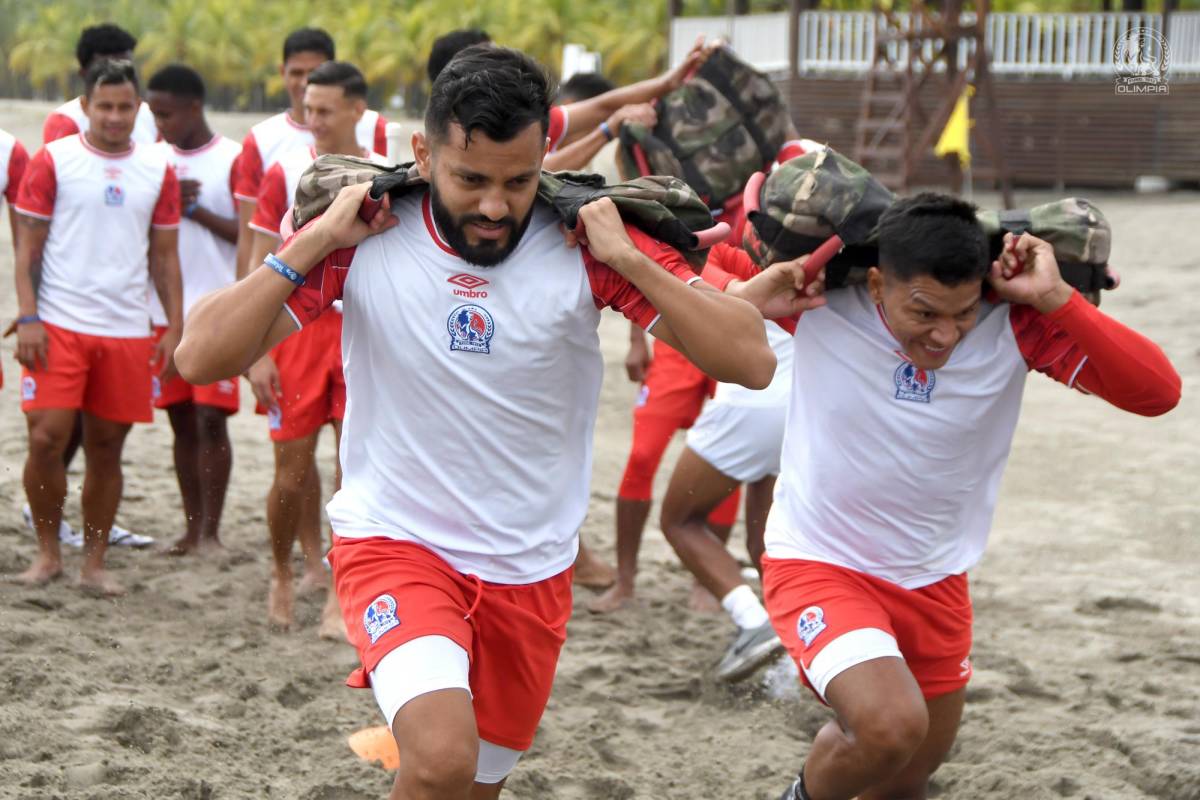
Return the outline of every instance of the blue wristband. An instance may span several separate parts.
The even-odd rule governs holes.
[[[40,316],[36,314],[18,317],[15,324],[28,324],[41,322]]]
[[[602,121],[598,126],[607,141],[611,141],[615,138],[610,126],[608,125],[607,121]]]
[[[190,218],[194,215],[195,211],[199,208],[199,204],[195,202],[188,205],[184,208],[182,212],[184,217]]]
[[[274,254],[268,254],[264,260],[264,264],[296,285],[300,286],[304,284],[305,278],[300,274],[281,260]]]

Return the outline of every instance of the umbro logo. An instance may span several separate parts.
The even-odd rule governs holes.
[[[447,282],[458,287],[453,290],[453,294],[457,296],[476,299],[489,297],[487,291],[480,288],[489,284],[487,280],[476,276],[464,273],[459,273],[447,279]]]

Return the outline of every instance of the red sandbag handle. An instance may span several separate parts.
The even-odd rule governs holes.
[[[759,211],[761,202],[761,189],[767,177],[765,172],[760,171],[753,174],[748,181],[744,189],[743,198],[743,207],[746,214]]]
[[[373,199],[369,192],[365,195],[357,216],[361,219],[369,224],[377,212],[383,204],[383,199]]]
[[[698,243],[694,249],[700,250],[710,248],[727,239],[731,232],[731,228],[727,222],[718,222],[711,228],[701,231],[695,233]]]
[[[817,278],[818,274],[836,254],[843,249],[843,240],[836,234],[825,241],[812,253],[804,264],[805,278],[804,284],[806,286]]]

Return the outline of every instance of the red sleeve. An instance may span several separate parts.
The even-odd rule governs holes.
[[[176,228],[180,224],[181,216],[181,200],[179,184],[174,167],[167,164],[159,197],[154,209],[152,219],[152,226],[156,228]]]
[[[569,125],[569,115],[564,106],[556,105],[551,107],[547,136],[550,144],[549,151],[554,153],[562,143],[567,134]]]
[[[387,157],[387,138],[386,133],[387,121],[382,115],[378,115],[375,126],[374,137],[374,149],[377,154]]]
[[[293,317],[299,327],[309,324],[331,306],[335,300],[341,299],[345,282],[356,248],[347,248],[334,251],[307,273],[304,283],[296,288],[285,303],[285,307]]]
[[[235,198],[244,202],[255,202],[259,192],[259,187],[263,177],[263,166],[260,152],[252,131],[243,139],[242,152],[236,163],[237,175],[234,185]]]
[[[15,206],[18,211],[27,215],[47,220],[51,218],[54,209],[57,191],[57,181],[53,159],[48,151],[43,147],[37,151],[29,162],[20,185]]]
[[[658,319],[659,313],[637,287],[606,264],[595,259],[587,249],[583,247],[582,252],[593,295],[597,308],[610,307],[621,312],[627,318],[644,329],[649,329]],[[688,263],[677,250],[652,238],[634,226],[627,224],[626,229],[636,247],[666,270],[688,283],[700,280]]]
[[[14,140],[8,163],[6,188],[4,194],[10,204],[16,204],[21,181],[29,163],[29,157],[25,148],[18,140]]]
[[[43,145],[62,138],[79,133],[78,125],[69,117],[57,112],[52,112],[45,120],[43,128]]]
[[[806,150],[801,142],[797,140],[788,140],[781,148],[778,152],[776,158],[776,163],[782,164],[792,159],[806,154]]]
[[[278,235],[280,230],[280,224],[289,206],[286,185],[286,178],[282,168],[277,162],[268,170],[262,179],[255,209],[249,225],[252,230]]]
[[[1173,409],[1181,397],[1181,378],[1163,352],[1155,343],[1103,313],[1075,292],[1065,306],[1045,316],[1029,306],[1015,305],[1010,310],[1010,319],[1020,350],[1028,366],[1082,392],[1097,395],[1121,409],[1146,416],[1157,416]]]
[[[741,248],[721,242],[708,251],[708,261],[704,266],[704,271],[699,274],[705,282],[724,292],[734,280],[748,281],[761,271],[747,252]],[[794,336],[796,332],[796,324],[801,317],[798,313],[795,317],[786,317],[770,320]]]

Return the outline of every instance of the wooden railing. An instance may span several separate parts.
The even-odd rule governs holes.
[[[994,73],[1015,75],[1101,78],[1115,75],[1114,59],[1119,39],[1138,27],[1165,36],[1169,51],[1168,76],[1194,79],[1200,76],[1200,12],[1170,14],[1108,13],[1055,14],[1051,13],[995,13],[988,17],[987,38]],[[799,14],[797,65],[800,74],[861,73],[870,67],[875,41],[877,19],[872,12],[809,12]],[[741,55],[766,72],[788,69],[788,14],[677,18],[672,22],[671,61],[677,64],[698,34],[726,37]],[[908,57],[906,41],[888,44],[892,56],[902,61]],[[969,52],[965,46],[959,49],[960,65],[965,65]],[[933,42],[924,42],[927,57],[933,55]],[[972,15],[964,15],[962,22],[969,23]],[[902,24],[908,25],[908,16],[902,15]]]

